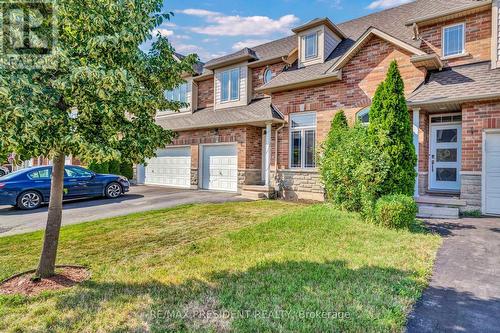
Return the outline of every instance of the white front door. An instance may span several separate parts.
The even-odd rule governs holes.
[[[484,162],[483,168],[484,172],[484,191],[483,195],[484,207],[484,213],[491,214],[500,215],[500,133],[485,133]]]
[[[222,144],[224,145],[209,145],[203,146],[202,151],[203,156],[202,163],[202,187],[205,189],[223,191],[237,192],[238,186],[237,149],[237,146],[232,144],[230,145]]]
[[[156,158],[149,159],[145,168],[145,176],[144,183],[152,185],[161,185],[185,188],[190,188],[191,164],[191,149],[188,147],[181,147],[179,148],[171,148],[158,150]]]
[[[462,131],[461,124],[447,124],[445,125],[431,125],[430,158],[430,190],[451,190],[456,191],[460,190],[461,154],[461,143]]]

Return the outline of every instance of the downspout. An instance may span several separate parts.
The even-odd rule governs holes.
[[[277,181],[278,179],[278,138],[279,133],[285,126],[285,124],[283,124],[278,128],[276,129],[275,134],[276,135],[275,140],[275,187],[276,191],[279,191],[279,186]]]

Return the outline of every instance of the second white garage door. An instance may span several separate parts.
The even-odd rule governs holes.
[[[237,169],[237,149],[236,145],[209,145],[202,148],[202,186],[204,189],[235,192],[237,191],[238,170]]]
[[[170,186],[175,187],[188,188],[190,187],[191,165],[191,151],[189,147],[184,147],[180,148],[170,148],[157,151],[157,158],[154,158],[147,161],[147,165],[145,169],[145,184]]]
[[[500,133],[486,133],[485,139],[484,156],[484,197],[483,196],[484,204],[484,209],[486,214],[491,214],[500,215]]]

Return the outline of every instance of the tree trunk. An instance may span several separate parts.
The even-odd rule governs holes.
[[[57,153],[53,160],[52,176],[51,181],[51,190],[48,214],[43,247],[38,268],[36,273],[36,277],[41,278],[46,278],[55,274],[55,266],[62,216],[62,205],[64,181],[64,174],[65,156],[61,153]]]

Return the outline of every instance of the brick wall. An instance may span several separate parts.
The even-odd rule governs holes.
[[[197,81],[198,87],[198,109],[201,109],[213,106],[214,104],[214,80],[215,79],[211,78],[210,79],[198,82]]]
[[[319,86],[277,93],[272,95],[274,105],[287,117],[291,113],[305,111],[317,111],[317,142],[318,147],[329,131],[331,120],[336,112],[343,109],[351,123],[354,121],[356,113],[369,105],[377,87],[385,78],[390,63],[393,59],[397,60],[402,75],[405,82],[405,91],[409,94],[419,85],[423,82],[426,74],[425,70],[417,68],[410,61],[411,54],[377,37],[373,37],[343,69],[343,81],[336,82]],[[288,143],[289,130],[287,125],[280,133],[279,162],[279,169],[288,168],[289,150]]]
[[[446,66],[454,66],[474,62],[490,60],[491,56],[491,36],[492,32],[491,27],[492,18],[491,9],[482,12],[436,24],[420,27],[420,35],[422,39],[422,49],[428,53],[436,53],[442,57],[442,30],[444,26],[465,22],[466,37],[465,48],[466,52],[470,53],[469,56],[452,59],[446,61]]]
[[[462,110],[462,171],[471,172],[477,172],[482,171],[482,143],[483,129],[491,129],[500,128],[500,102],[494,102],[468,103],[463,105]]]

